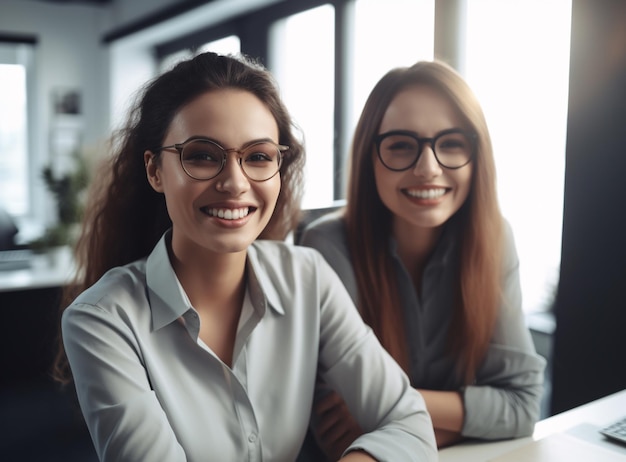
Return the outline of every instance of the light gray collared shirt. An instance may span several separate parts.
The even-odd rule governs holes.
[[[502,303],[489,347],[474,383],[464,388],[461,379],[456,372],[454,360],[448,353],[448,330],[453,311],[455,279],[458,266],[457,237],[452,226],[447,227],[424,270],[419,295],[414,286],[411,277],[396,252],[395,241],[390,241],[390,251],[395,267],[411,361],[410,379],[415,388],[438,390],[463,390],[465,417],[462,434],[467,437],[494,439],[518,437],[530,435],[538,418],[543,388],[544,359],[536,353],[521,307],[521,294],[519,278],[519,263],[510,226],[505,222],[505,249],[503,261]],[[339,214],[323,217],[310,224],[304,232],[301,240],[301,244],[319,250],[340,277],[356,304],[358,295],[357,284],[348,249],[344,223]]]
[[[62,323],[63,339],[75,382],[79,402],[100,459],[113,462],[242,461],[287,462],[295,459],[308,427],[318,365],[321,376],[344,397],[353,413],[367,433],[356,440],[348,450],[362,448],[381,461],[433,461],[437,458],[432,425],[421,395],[412,389],[408,379],[382,348],[370,329],[365,326],[340,280],[316,251],[273,241],[256,241],[248,250],[247,292],[237,331],[232,368],[227,366],[198,337],[199,319],[176,276],[168,258],[166,234],[147,258],[109,271],[96,284],[78,297],[64,312]]]

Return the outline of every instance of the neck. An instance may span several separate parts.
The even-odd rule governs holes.
[[[421,281],[421,277],[423,270],[441,235],[443,227],[431,228],[419,228],[409,224],[395,222],[393,228],[393,234],[397,244],[397,251],[400,258],[406,268],[413,277],[417,287]]]
[[[246,283],[245,275],[246,257],[246,251],[235,253],[224,253],[207,255],[206,252],[196,252],[184,259],[174,259],[174,269],[192,305],[200,315],[200,324],[199,337],[227,366],[232,367],[238,324],[244,300]]]
[[[244,251],[236,253],[206,254],[198,252],[185,256],[172,256],[172,262],[176,274],[192,304],[199,312],[221,310],[237,310],[241,307],[245,290],[245,270],[247,253]]]

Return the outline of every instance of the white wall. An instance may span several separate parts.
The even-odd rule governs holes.
[[[54,5],[30,0],[0,0],[0,29],[2,33],[28,34],[39,38],[35,53],[34,74],[34,99],[29,102],[32,109],[30,146],[31,152],[32,177],[35,183],[32,191],[34,215],[46,222],[51,219],[50,204],[45,191],[41,184],[38,173],[50,160],[50,132],[53,112],[52,95],[57,88],[73,88],[81,91],[84,128],[83,137],[85,145],[94,145],[103,138],[107,130],[108,114],[103,108],[107,91],[107,68],[104,51],[100,41],[101,32],[109,12],[102,7]]]

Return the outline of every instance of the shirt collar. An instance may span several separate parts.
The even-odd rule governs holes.
[[[248,281],[251,297],[256,308],[255,300],[262,300],[268,304],[271,308],[279,314],[284,315],[285,311],[282,305],[281,298],[277,288],[277,284],[268,276],[282,270],[282,265],[276,263],[280,261],[280,255],[273,255],[265,251],[261,246],[263,241],[255,241],[248,249],[247,257],[248,271]],[[274,249],[278,250],[280,246],[274,246]]]
[[[146,269],[146,279],[148,295],[151,304],[153,330],[157,330],[173,322],[192,308],[180,284],[169,259],[168,250],[168,244],[171,240],[171,229],[166,231],[147,258]],[[268,275],[267,261],[253,243],[248,250],[247,268],[248,272],[247,282],[253,307],[259,316],[263,316],[268,305],[279,314],[284,315],[285,311],[281,304],[281,299]]]
[[[146,269],[146,278],[147,288],[152,314],[153,329],[157,330],[177,319],[189,310],[190,306],[171,264],[168,253],[167,244],[171,239],[171,230],[167,230],[147,258]]]

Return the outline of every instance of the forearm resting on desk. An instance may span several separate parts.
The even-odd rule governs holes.
[[[461,394],[455,391],[442,391],[418,389],[425,401],[432,420],[438,447],[443,447],[455,443],[461,439],[461,432],[464,420],[464,411],[463,400]]]
[[[335,392],[330,392],[316,404],[315,409],[316,419],[317,423],[314,429],[314,434],[318,444],[329,460],[337,460],[349,445],[364,432],[351,414],[344,400]]]
[[[376,462],[376,460],[364,451],[352,451],[345,456],[340,459],[341,462]]]

